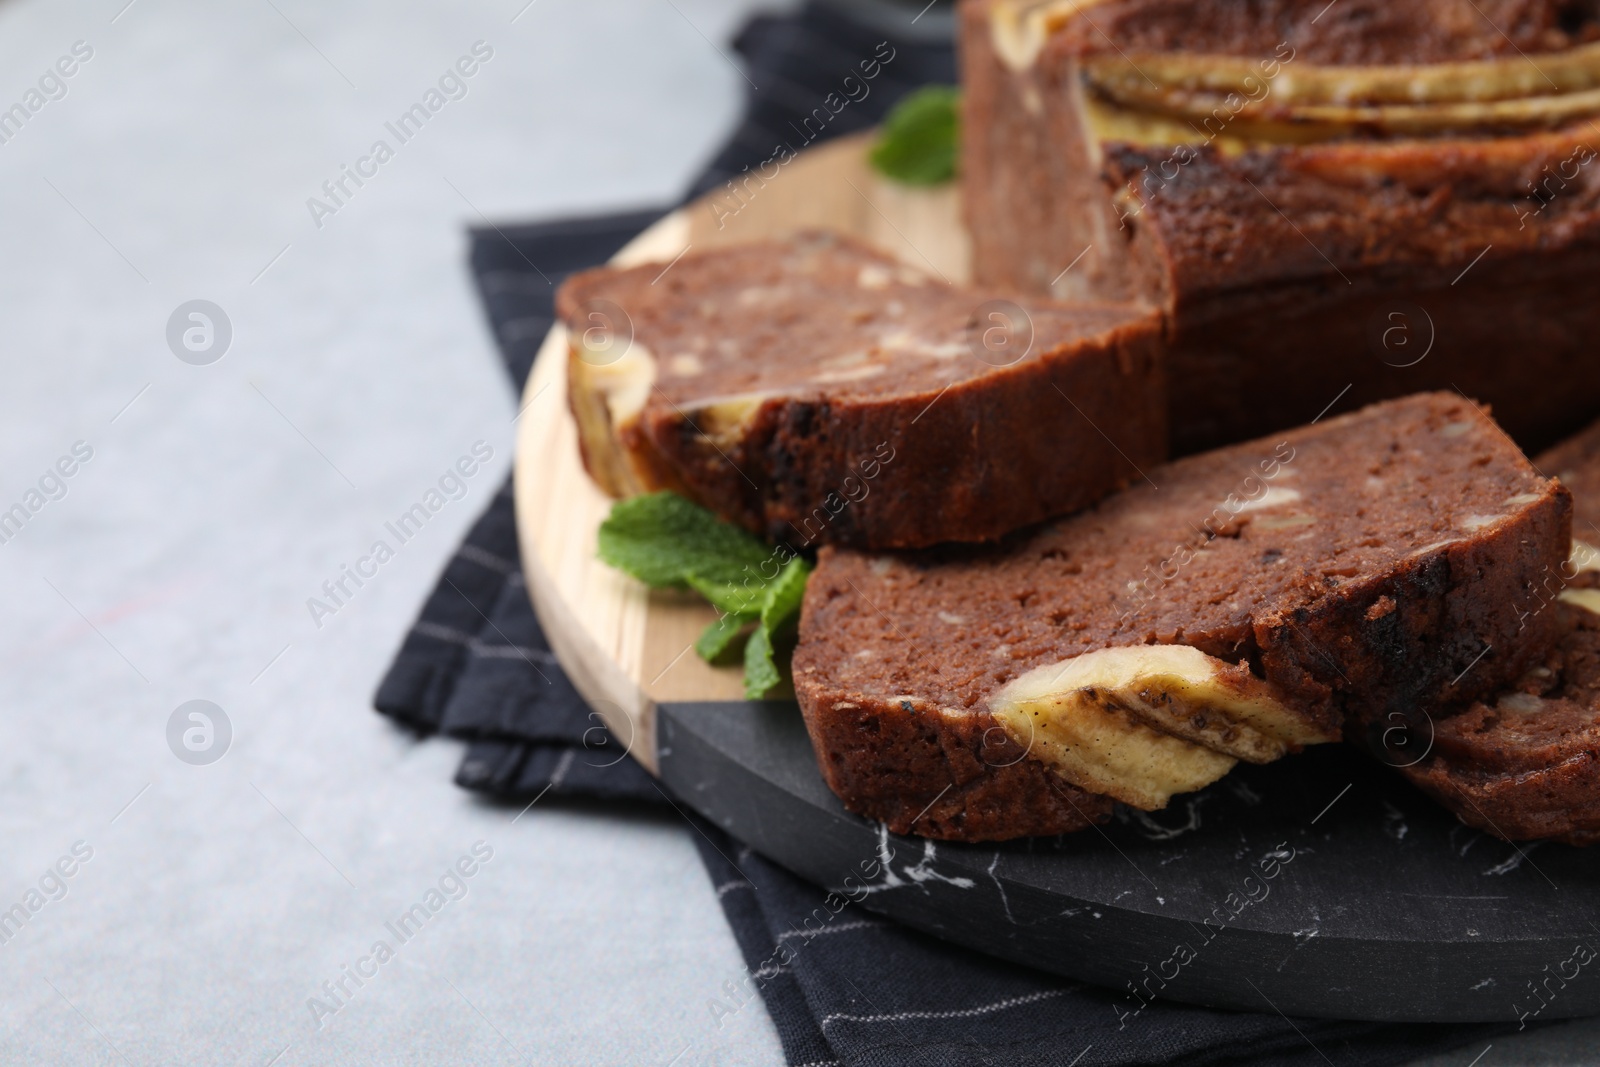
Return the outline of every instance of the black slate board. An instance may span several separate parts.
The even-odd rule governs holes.
[[[1385,768],[1342,746],[1322,746],[1268,766],[1241,765],[1231,776],[1154,814],[1123,812],[1107,828],[1054,838],[975,846],[899,837],[846,811],[822,780],[797,707],[791,702],[662,704],[657,727],[661,778],[681,800],[759,852],[807,879],[833,889],[872,887],[861,905],[946,939],[1058,974],[1126,991],[1130,1016],[1153,994],[1206,1006],[1317,1017],[1396,1021],[1546,1021],[1600,1013],[1600,852],[1555,845],[1512,845],[1467,828]]]

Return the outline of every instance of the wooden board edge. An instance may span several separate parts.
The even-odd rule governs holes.
[[[615,737],[623,741],[629,753],[652,774],[658,773],[655,728],[655,703],[635,677],[637,664],[619,663],[567,603],[561,592],[545,549],[533,536],[543,526],[535,512],[545,501],[539,485],[545,472],[540,457],[549,455],[546,444],[554,435],[573,433],[569,418],[562,418],[566,401],[566,329],[558,322],[543,341],[520,399],[513,474],[513,493],[518,541],[529,598],[549,645],[574,687]],[[620,265],[672,258],[688,245],[688,219],[681,210],[663,217],[619,251],[612,261]],[[648,591],[617,576],[625,598],[647,599]],[[546,405],[559,405],[555,419],[535,407],[547,392]],[[630,612],[642,629],[646,610],[640,605]]]

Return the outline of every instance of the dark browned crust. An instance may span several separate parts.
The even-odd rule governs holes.
[[[1525,449],[1539,450],[1582,427],[1600,406],[1600,362],[1590,358],[1591,338],[1600,335],[1600,304],[1584,297],[1586,281],[1600,271],[1600,165],[1573,163],[1572,152],[1600,152],[1600,134],[1583,121],[1564,131],[1387,142],[1360,138],[1328,145],[1258,149],[1229,158],[1203,146],[1177,165],[1174,149],[1107,144],[1101,164],[1093,163],[1077,119],[1078,53],[1117,48],[1273,56],[1280,41],[1292,40],[1297,63],[1416,63],[1511,54],[1498,25],[1522,51],[1567,47],[1595,36],[1594,6],[1511,0],[1475,12],[1471,3],[1338,3],[1311,30],[1295,29],[1327,5],[1296,0],[1197,6],[1172,0],[1123,0],[1091,9],[1092,22],[1059,33],[1030,71],[1012,72],[994,53],[988,29],[989,0],[968,0],[963,10],[962,67],[966,90],[964,190],[977,281],[1042,292],[1085,246],[1089,255],[1054,288],[1057,295],[1143,300],[1164,308],[1169,330],[1170,438],[1174,455],[1184,455],[1306,422],[1349,386],[1340,406],[1355,406],[1417,391],[1452,388],[1492,406],[1500,423]],[[1410,347],[1385,349],[1380,340],[1389,324],[1400,323]]]
[[[1526,448],[1543,447],[1583,426],[1600,406],[1600,362],[1590,358],[1590,339],[1600,334],[1600,304],[1577,295],[1600,269],[1600,168],[1590,164],[1536,216],[1524,184],[1581,151],[1600,151],[1600,136],[1586,126],[1573,131],[1482,141],[1358,143],[1257,151],[1228,159],[1202,148],[1174,182],[1157,182],[1146,176],[1167,154],[1119,146],[1109,149],[1104,178],[1115,189],[1134,181],[1143,206],[1129,221],[1130,262],[1157,265],[1145,274],[1162,279],[1172,336],[1170,414],[1174,452],[1181,454],[1306,421],[1350,386],[1340,403],[1360,405],[1411,391],[1453,388],[1492,405],[1499,423]],[[1385,348],[1382,337],[1392,323],[1406,344]]]
[[[1506,693],[1494,704],[1480,703],[1461,714],[1438,721],[1433,727],[1433,746],[1427,758],[1402,772],[1467,824],[1506,840],[1552,839],[1579,846],[1600,842],[1600,661],[1600,616],[1575,606],[1554,603],[1548,610],[1561,619],[1562,638],[1543,669],[1526,677],[1514,693],[1524,699],[1538,697],[1537,707],[1523,710],[1505,706]]]
[[[1172,310],[1184,321],[1197,323],[1227,315],[1259,312],[1319,295],[1328,276],[1341,284],[1322,298],[1337,301],[1389,286],[1403,278],[1416,288],[1446,288],[1486,246],[1494,246],[1477,268],[1521,256],[1545,256],[1574,249],[1593,249],[1600,240],[1600,175],[1574,159],[1568,169],[1578,173],[1542,208],[1527,196],[1529,182],[1581,152],[1600,153],[1600,133],[1582,122],[1571,129],[1504,138],[1382,142],[1362,141],[1258,149],[1226,157],[1211,146],[1199,146],[1174,180],[1162,180],[1158,170],[1173,150],[1108,144],[1105,177],[1114,189],[1135,188],[1140,202],[1129,218],[1135,241],[1148,240],[1173,286]],[[1239,310],[1216,307],[1224,299],[1247,302]]]
[[[883,548],[918,547],[945,541],[990,541],[1025,525],[1085,507],[1136,477],[1132,468],[1159,460],[1163,438],[1163,386],[1157,328],[1148,320],[1109,332],[1073,349],[1058,349],[1003,376],[958,384],[943,394],[912,394],[891,401],[863,404],[820,398],[784,398],[764,404],[743,441],[723,454],[706,448],[692,427],[673,410],[647,409],[642,429],[689,496],[769,539],[799,545],[834,543]],[[846,504],[853,486],[866,484],[861,463],[875,455],[883,466],[865,498]]]
[[[982,818],[915,825],[915,833],[974,841],[1072,830],[1082,822],[1079,807],[1040,804],[1039,766],[1030,758],[1013,761],[986,703],[988,696],[1029,669],[1097,648],[1154,643],[1185,643],[1231,663],[1244,662],[1325,731],[1361,738],[1419,707],[1460,707],[1502,688],[1540,662],[1558,632],[1555,614],[1521,612],[1543,575],[1566,559],[1571,499],[1562,485],[1539,478],[1511,444],[1471,406],[1451,394],[1406,399],[1286,435],[1286,442],[1312,457],[1321,441],[1320,468],[1307,474],[1322,516],[1358,515],[1370,504],[1358,490],[1371,465],[1418,423],[1435,431],[1452,420],[1479,419],[1472,443],[1449,460],[1449,483],[1477,478],[1501,497],[1527,495],[1506,520],[1441,546],[1413,549],[1368,536],[1377,570],[1337,579],[1311,569],[1315,552],[1348,553],[1363,519],[1331,541],[1298,550],[1304,578],[1271,578],[1251,586],[1250,567],[1275,565],[1279,533],[1221,535],[1212,541],[1222,582],[1233,581],[1247,607],[1217,606],[1212,586],[1188,588],[1182,571],[1157,607],[1128,617],[1119,592],[1165,529],[1183,530],[1197,520],[1192,500],[1224,495],[1274,442],[1247,444],[1152,469],[1153,486],[1138,485],[1086,513],[1053,523],[990,549],[945,550],[892,557],[890,566],[907,568],[903,595],[871,556],[825,549],[808,586],[794,666],[796,690],[828,783],[853,811],[883,820],[911,818],[945,789],[987,804]],[[934,616],[939,604],[972,615],[970,631],[941,638]],[[1430,483],[1440,509],[1450,506],[1450,485]],[[1434,504],[1407,500],[1413,514],[1426,514]],[[1001,640],[1010,648],[1005,659],[992,658]]]
[[[1527,624],[1518,608],[1550,566],[1559,566],[1570,539],[1570,495],[1555,485],[1525,511],[1518,525],[1419,555],[1381,577],[1339,588],[1310,606],[1265,616],[1254,627],[1261,673],[1307,707],[1329,709],[1328,726],[1341,721],[1347,734],[1369,735],[1387,728],[1392,712],[1409,713],[1418,706],[1457,706],[1492,692],[1537,664],[1557,633],[1554,620],[1540,617]]]
[[[843,387],[787,385],[762,402],[736,441],[713,441],[687,412],[697,398],[678,385],[675,395],[658,384],[637,420],[621,434],[649,488],[670,488],[766,538],[804,548],[829,542],[874,547],[918,547],[946,541],[989,541],[1030,523],[1085,507],[1134,479],[1137,470],[1165,458],[1165,382],[1159,316],[1137,308],[1103,303],[1070,308],[1030,299],[1035,344],[1027,357],[1007,368],[986,368],[970,353],[953,358],[964,376],[868,393]],[[659,354],[660,339],[704,305],[732,305],[750,267],[783,254],[784,245],[773,244],[685,257],[657,287],[660,266],[586,272],[566,282],[557,297],[557,313],[571,323],[589,301],[606,298],[629,310],[636,340]],[[989,296],[929,282],[923,311],[974,332],[987,328],[974,314]],[[808,300],[773,313],[836,322],[828,341],[839,348],[868,344],[820,289]],[[832,238],[844,266],[895,263],[847,239]],[[748,360],[774,359],[803,364],[820,353],[771,343]],[[732,392],[712,374],[701,386],[708,397]],[[732,337],[754,346],[753,332]],[[890,289],[884,299],[906,295]]]
[[[1305,62],[1333,65],[1421,63],[1484,59],[1563,49],[1594,38],[1596,31],[1595,5],[1587,0],[1344,0],[1330,7],[1326,0],[1255,0],[1249,3],[1184,0],[1113,0],[1090,9],[1090,17],[1063,32],[1057,47],[1084,52],[1104,51],[1108,37],[1126,51],[1186,52],[1249,56],[1270,54],[1281,41],[1294,41]]]
[[[1590,746],[1551,767],[1533,769],[1523,774],[1501,775],[1460,767],[1444,761],[1432,761],[1407,776],[1467,825],[1507,841],[1552,840],[1571,845],[1586,846],[1600,842],[1600,799],[1593,783],[1600,773],[1596,750],[1591,739]]]
[[[1432,737],[1425,759],[1399,768],[1406,777],[1456,814],[1466,824],[1509,841],[1551,839],[1578,846],[1600,843],[1600,614],[1557,600],[1562,590],[1600,587],[1600,574],[1568,568],[1546,575],[1537,601],[1525,606],[1557,621],[1559,637],[1556,646],[1512,687],[1453,716],[1441,715],[1421,734],[1423,723],[1415,723],[1418,737]],[[1575,536],[1595,544],[1600,538],[1590,525],[1600,510],[1600,427],[1600,422],[1537,458],[1535,465],[1567,484],[1575,495]]]

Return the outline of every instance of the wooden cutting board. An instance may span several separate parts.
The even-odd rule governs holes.
[[[1107,1018],[1133,1027],[1152,996],[1249,1011],[1354,1019],[1427,1021],[1550,1020],[1600,1012],[1600,850],[1511,845],[1467,829],[1388,770],[1342,746],[1324,746],[1265,767],[1249,766],[1155,814],[1123,812],[1104,829],[988,847],[902,839],[846,811],[824,785],[793,699],[744,702],[740,668],[710,668],[690,647],[715,614],[695,597],[650,591],[597,561],[596,532],[611,503],[584,474],[565,397],[565,334],[558,326],[546,341],[523,396],[517,443],[515,496],[524,567],[533,604],[554,650],[575,685],[634,756],[678,799],[769,858],[865,907],[971,948],[1108,988]],[[856,136],[803,153],[770,181],[700,200],[662,220],[619,253],[617,263],[671,262],[683,252],[821,225],[855,234],[922,268],[964,280],[968,253],[955,190],[913,191],[882,182],[865,166],[865,139]]]

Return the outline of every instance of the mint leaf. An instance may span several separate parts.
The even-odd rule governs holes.
[[[811,567],[803,558],[795,557],[783,569],[765,588],[758,625],[745,646],[745,688],[747,698],[758,699],[782,681],[774,657],[774,639],[780,628],[798,614]]]
[[[811,566],[803,559],[795,556],[766,588],[760,611],[761,625],[770,631],[775,631],[787,620],[799,612]]]
[[[599,555],[602,561],[654,587],[689,587],[691,576],[703,582],[731,585],[748,577],[747,568],[758,568],[773,551],[756,537],[717,518],[713,513],[671,492],[660,492],[618,501],[598,531]]]
[[[765,595],[764,585],[753,567],[750,575],[743,583],[710,582],[691,575],[687,584],[725,615],[738,615],[749,619],[760,615]],[[769,561],[763,559],[762,566]]]
[[[745,625],[753,620],[752,615],[730,615],[723,616],[709,625],[697,640],[694,647],[698,655],[707,662],[713,662],[724,654],[742,631]]]
[[[947,182],[955,176],[960,133],[960,90],[952,86],[927,86],[910,94],[897,103],[884,121],[879,139],[871,151],[869,158],[874,167],[887,177],[906,184],[929,186]]]
[[[769,632],[765,626],[758,626],[745,645],[744,667],[745,696],[749,699],[759,699],[782,681],[775,662]]]
[[[714,514],[668,491],[618,501],[599,529],[599,556],[604,562],[656,588],[692,588],[718,609],[721,617],[705,629],[695,643],[695,651],[709,663],[728,653],[751,622],[757,624],[744,646],[745,686],[747,698],[758,699],[782,682],[774,654],[775,636],[798,615],[811,565],[794,555],[769,579],[763,578],[780,557],[777,551],[746,532],[717,518]]]

